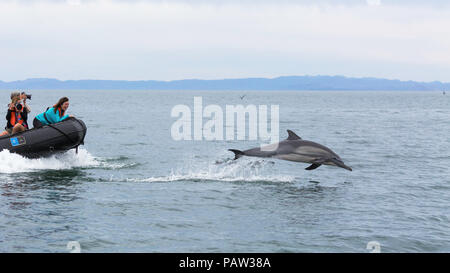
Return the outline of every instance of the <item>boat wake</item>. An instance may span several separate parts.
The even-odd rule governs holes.
[[[99,178],[98,181],[139,182],[174,182],[178,181],[199,182],[219,182],[223,181],[228,182],[293,182],[296,177],[280,174],[272,161],[250,158],[243,158],[237,161],[228,158],[218,161],[200,162],[196,159],[187,160],[184,166],[172,170],[167,174],[141,178],[121,176],[121,172],[117,172],[106,178]],[[121,170],[119,169],[133,169],[141,163],[131,162],[129,158],[123,156],[111,158],[99,158],[92,155],[85,148],[80,148],[77,155],[74,150],[44,158],[30,159],[14,153],[4,150],[0,152],[0,174],[5,174],[26,173],[53,170],[88,169]]]
[[[22,156],[14,153],[10,153],[7,149],[0,152],[0,173],[11,173],[32,172],[42,170],[59,170],[77,168],[82,168],[97,167],[101,165],[101,162],[91,155],[87,150],[80,148],[77,155],[73,149],[65,153],[43,158],[31,159]]]

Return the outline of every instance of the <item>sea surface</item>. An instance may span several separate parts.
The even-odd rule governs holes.
[[[379,244],[380,252],[450,252],[450,96],[437,92],[293,91],[80,91],[33,91],[31,119],[63,96],[70,97],[69,113],[85,121],[88,128],[85,144],[77,154],[73,150],[61,155],[39,159],[29,159],[0,150],[0,252],[69,252],[68,242],[78,241],[82,252],[368,252],[367,245]],[[332,148],[354,172],[331,166],[322,166],[312,171],[306,171],[307,164],[272,159],[244,158],[234,161],[229,148],[245,150],[260,145],[259,140],[173,140],[170,129],[177,118],[170,115],[175,105],[187,105],[194,113],[194,97],[202,97],[203,106],[214,104],[224,109],[228,105],[279,105],[279,139],[287,138],[286,130],[291,129],[304,139],[315,141]],[[9,91],[1,91],[0,106],[8,103]]]

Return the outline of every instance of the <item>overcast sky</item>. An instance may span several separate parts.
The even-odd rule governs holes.
[[[356,77],[380,77],[392,79],[427,81],[437,80],[450,82],[450,2],[441,0],[430,1],[408,0],[297,0],[223,0],[177,0],[173,1],[149,0],[0,0],[0,80],[9,81],[29,78],[46,77],[62,79],[170,80],[192,78],[210,79],[256,77],[274,77],[286,75],[340,75]]]

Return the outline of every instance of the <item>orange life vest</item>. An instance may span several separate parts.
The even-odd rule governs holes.
[[[56,108],[57,111],[59,111],[59,116],[62,117],[64,113],[63,112],[61,107]],[[48,106],[47,110],[47,112],[49,108]],[[52,107],[55,108],[55,106]]]
[[[16,121],[16,112],[14,111],[15,112],[11,112],[10,124],[14,127],[17,123],[20,124],[26,127],[26,124],[24,125],[24,120],[22,119],[21,112],[18,112],[18,117]]]
[[[62,117],[64,113],[63,112],[61,107],[58,107],[57,109],[59,112],[59,116]]]

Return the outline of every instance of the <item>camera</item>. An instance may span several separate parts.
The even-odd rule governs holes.
[[[28,98],[27,99],[31,100],[32,96],[31,94],[27,94],[24,92],[22,92],[22,95],[24,95]]]
[[[15,106],[17,110],[21,111],[23,108],[22,102],[20,101],[16,103]]]

